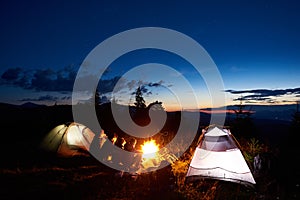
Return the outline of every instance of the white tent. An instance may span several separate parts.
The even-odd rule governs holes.
[[[230,181],[252,186],[256,183],[246,161],[245,160],[240,149],[238,148],[238,144],[228,129],[221,129],[217,127],[213,127],[203,131],[202,135],[200,137],[198,146],[197,146],[189,167],[186,177],[187,181],[191,181],[197,179],[206,178],[222,180],[226,181]]]
[[[57,153],[58,156],[68,157],[77,155],[81,155],[86,154],[89,150],[90,145],[95,135],[89,128],[84,125],[74,122],[69,124],[62,124],[57,126],[50,131],[45,137],[41,143],[41,148],[49,152]]]

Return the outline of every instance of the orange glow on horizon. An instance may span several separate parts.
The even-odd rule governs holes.
[[[200,108],[200,112],[210,114],[218,114],[229,113],[233,114],[237,113],[233,110],[201,110]],[[242,113],[246,113],[251,112],[249,113],[254,113],[254,111],[247,110],[243,110]]]

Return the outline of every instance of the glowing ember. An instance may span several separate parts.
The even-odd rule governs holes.
[[[143,158],[148,158],[155,157],[156,153],[159,149],[159,145],[156,144],[155,140],[152,140],[144,142],[143,146],[142,144],[141,146],[143,154]]]

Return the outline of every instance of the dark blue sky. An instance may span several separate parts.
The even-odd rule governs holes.
[[[1,28],[0,49],[1,56],[0,63],[0,89],[1,93],[0,102],[11,102],[19,104],[30,100],[36,102],[53,104],[55,102],[63,103],[70,102],[74,78],[78,69],[87,55],[101,42],[117,33],[134,28],[145,27],[160,27],[172,29],[187,35],[197,41],[208,53],[214,61],[222,76],[228,104],[241,96],[249,102],[262,103],[279,103],[299,100],[300,76],[300,4],[297,0],[291,1],[78,1],[10,1],[2,0],[0,4],[0,24]],[[159,62],[172,66],[188,79],[192,85],[203,85],[203,83],[188,64],[172,55],[162,52],[155,51],[137,52],[137,53],[115,62],[106,75],[107,81],[112,80],[116,76],[122,76],[130,67],[149,62]],[[153,100],[161,97],[163,101],[167,102],[167,93],[160,90],[156,87],[147,86],[147,98]],[[123,95],[132,93],[133,88],[124,88],[123,92],[115,95],[108,93],[103,95],[109,98],[113,96],[121,102]],[[209,106],[205,98],[200,102],[201,106]],[[171,84],[155,79],[155,82],[159,82],[166,87]],[[261,89],[269,91],[268,95],[261,93]],[[150,79],[142,84],[149,85]]]

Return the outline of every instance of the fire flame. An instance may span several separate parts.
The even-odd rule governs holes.
[[[156,144],[156,141],[152,139],[152,140],[144,142],[144,143],[145,144],[141,145],[141,147],[143,154],[143,158],[152,158],[156,156],[156,152],[159,151],[159,146],[160,145]]]

